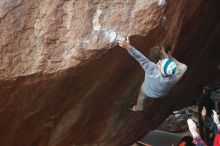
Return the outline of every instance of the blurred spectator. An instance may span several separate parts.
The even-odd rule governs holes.
[[[205,140],[205,142],[209,144],[212,140],[212,138],[210,130],[204,126],[204,125],[201,114],[200,114],[202,111],[203,107],[205,107],[207,112],[206,111],[206,116],[209,117],[211,117],[212,111],[213,110],[215,109],[215,103],[210,97],[210,92],[208,87],[206,86],[205,85],[202,89],[202,92],[198,102],[198,110],[199,120],[198,118],[199,124],[199,130],[201,138]]]

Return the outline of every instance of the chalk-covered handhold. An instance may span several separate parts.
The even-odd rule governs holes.
[[[109,34],[109,38],[110,42],[114,42],[117,37],[117,33],[113,31],[110,31]]]
[[[123,35],[119,34],[118,35],[115,31],[109,30],[111,31],[107,31],[105,32],[105,36],[106,36],[108,41],[110,42],[108,43],[114,43],[118,42],[120,38],[125,37]]]
[[[166,0],[157,0],[157,4],[160,6],[164,6],[166,4]]]
[[[116,32],[115,32],[111,30],[109,31],[105,31],[105,35],[107,39],[109,42],[110,43],[114,42],[117,36]]]

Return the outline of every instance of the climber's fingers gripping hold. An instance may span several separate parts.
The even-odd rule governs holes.
[[[129,44],[130,44],[130,41],[128,36],[126,39]]]
[[[123,43],[124,39],[125,38],[121,37],[118,39],[119,46],[123,47]]]
[[[124,37],[120,37],[122,38],[119,38],[119,46],[123,48],[127,49],[131,48],[130,41],[129,42],[129,38],[128,36],[126,40]]]

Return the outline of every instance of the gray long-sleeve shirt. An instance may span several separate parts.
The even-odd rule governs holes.
[[[168,92],[177,81],[176,75],[174,75],[167,77],[163,77],[160,70],[155,63],[152,62],[141,53],[137,50],[134,48],[129,48],[128,53],[136,59],[144,70],[145,71],[144,88],[145,89],[143,89],[146,96],[154,98],[158,98],[166,95]]]

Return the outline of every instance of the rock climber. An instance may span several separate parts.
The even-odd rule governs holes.
[[[148,98],[152,99],[156,99],[165,96],[168,92],[176,83],[180,78],[177,78],[176,74],[177,66],[173,59],[168,57],[165,58],[158,61],[157,64],[151,61],[141,53],[132,46],[131,47],[129,39],[128,37],[126,41],[124,37],[120,37],[122,38],[119,38],[119,45],[123,48],[127,50],[129,54],[135,58],[139,63],[145,72],[145,78],[140,90],[139,93],[136,105],[132,105],[132,106],[128,108],[133,111],[142,111],[144,108],[144,101]]]

